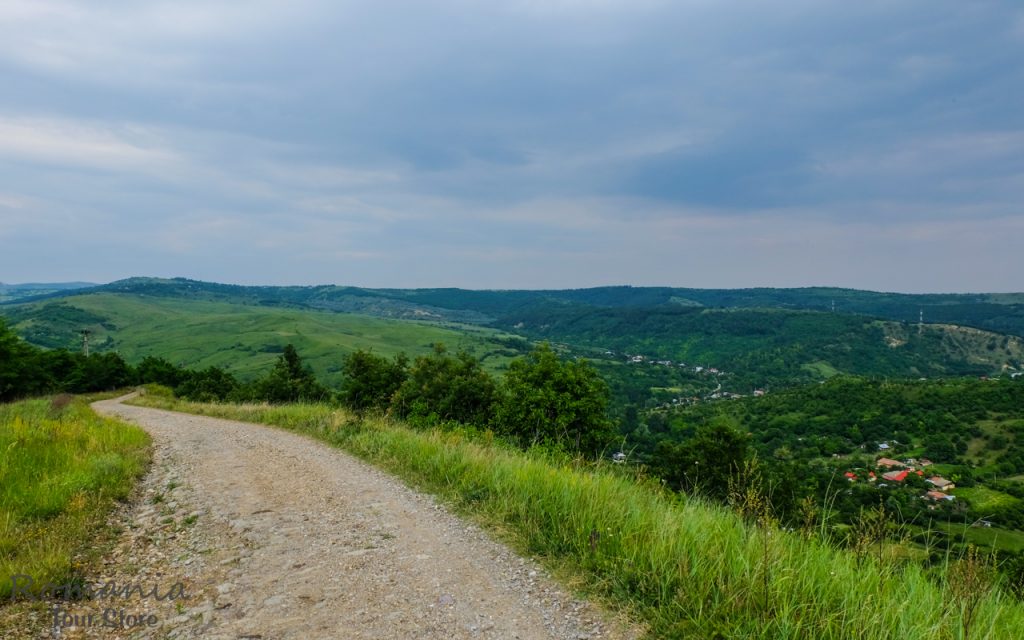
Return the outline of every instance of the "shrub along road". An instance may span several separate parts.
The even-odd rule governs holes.
[[[152,629],[153,637],[270,638],[601,638],[635,637],[639,633],[613,622],[593,604],[578,601],[544,576],[544,572],[446,511],[431,498],[412,491],[393,478],[337,450],[302,436],[269,427],[120,404],[120,399],[95,403],[95,410],[140,424],[153,435],[156,462],[148,490],[161,492],[142,501],[142,520],[128,527],[137,541],[167,540],[167,547],[142,555],[141,562],[162,565],[126,575],[115,565],[108,579],[139,582],[138,575],[158,576],[163,594],[178,580],[190,590],[188,601],[142,599],[131,604],[129,610],[142,609],[160,619]],[[170,536],[144,534],[153,527],[180,532]]]

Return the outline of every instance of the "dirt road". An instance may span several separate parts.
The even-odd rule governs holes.
[[[96,410],[142,425],[154,438],[156,458],[135,505],[122,512],[123,540],[108,562],[106,578],[166,594],[180,581],[188,599],[137,598],[130,603],[111,601],[104,604],[144,618],[133,636],[126,630],[66,628],[61,637],[191,637],[241,639],[316,638],[614,638],[635,636],[635,631],[608,621],[595,606],[578,601],[550,581],[539,567],[518,557],[425,496],[411,490],[389,476],[337,450],[302,436],[268,427],[125,405],[116,400],[95,403]]]

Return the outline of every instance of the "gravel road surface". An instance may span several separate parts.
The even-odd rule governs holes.
[[[130,597],[67,607],[66,615],[101,617],[111,609],[118,627],[69,626],[48,632],[50,637],[261,639],[382,638],[586,639],[639,637],[639,631],[557,586],[537,565],[518,556],[446,510],[432,498],[409,489],[394,478],[338,450],[303,436],[270,427],[126,405],[120,399],[95,403],[95,410],[142,425],[154,438],[154,464],[133,501],[113,517],[123,531],[116,549],[105,562],[104,581],[134,585],[166,597],[177,582],[185,590],[185,598]],[[126,627],[141,618],[143,626]]]

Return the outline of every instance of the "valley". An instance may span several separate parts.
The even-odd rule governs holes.
[[[981,325],[1013,317],[1019,299],[1012,295],[957,299],[821,290],[757,290],[734,292],[617,288],[565,291],[366,290],[347,287],[243,287],[191,281],[136,278],[103,286],[56,291],[0,304],[0,313],[9,329],[0,334],[0,392],[6,398],[61,391],[88,392],[145,384],[148,406],[255,419],[336,443],[358,443],[360,454],[430,486],[469,510],[497,499],[484,466],[470,476],[420,469],[435,452],[413,449],[399,462],[387,448],[407,439],[413,447],[466,446],[467,461],[482,451],[512,452],[543,475],[558,469],[594,469],[636,490],[712,508],[708,527],[735,516],[741,527],[737,540],[753,540],[779,529],[801,550],[800,536],[853,562],[851,577],[870,559],[872,570],[938,585],[977,547],[988,556],[1008,597],[1024,597],[1024,347],[1020,336],[953,322],[909,322],[877,315],[811,308],[826,294],[881,314],[928,303]],[[676,615],[697,603],[669,605],[631,584],[620,587],[640,603],[657,636],[677,627]],[[599,548],[597,529],[576,528],[567,551],[547,538],[534,540],[528,526],[516,543],[548,550],[556,557],[587,557]],[[527,498],[529,482],[515,500],[553,500],[551,523],[576,508],[546,494]],[[761,613],[736,623],[747,630],[775,615],[773,605],[763,605]],[[764,548],[747,559],[756,568],[781,551]],[[599,562],[579,578],[605,580],[606,567]],[[633,535],[648,536],[660,524],[652,515]],[[711,614],[692,623],[704,632],[722,620]],[[717,586],[714,597],[736,597],[729,586]],[[739,580],[775,580],[734,570]],[[397,438],[391,445],[375,444],[376,437]]]

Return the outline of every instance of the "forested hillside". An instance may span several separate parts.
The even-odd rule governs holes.
[[[1024,359],[1024,341],[1018,338],[942,325],[919,326],[866,319],[862,316],[825,312],[804,312],[756,309],[712,310],[695,307],[658,307],[614,309],[548,309],[515,314],[499,321],[499,326],[537,338],[707,366],[729,371],[738,387],[753,387],[815,380],[838,372],[885,376],[981,375],[1001,370],[1006,364],[1016,368]]]

